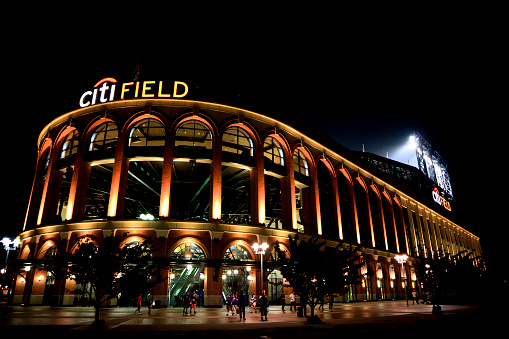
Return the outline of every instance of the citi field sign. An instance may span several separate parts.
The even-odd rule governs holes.
[[[440,195],[439,191],[435,186],[434,189],[432,192],[433,200],[438,204],[442,206],[449,211],[451,211],[451,206],[449,202],[450,201],[448,201]]]
[[[116,100],[120,100],[140,98],[184,98],[188,93],[189,89],[186,83],[180,81],[168,82],[158,81],[126,82],[121,84],[117,84],[117,80],[108,76],[95,84],[93,90],[87,91],[81,95],[79,102],[80,107],[85,107],[101,103],[110,102]],[[119,89],[117,92],[117,86]]]

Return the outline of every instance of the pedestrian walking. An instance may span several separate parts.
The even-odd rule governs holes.
[[[290,295],[290,310],[291,312],[293,308],[293,311],[296,311],[296,301],[294,292],[292,290],[292,293]]]
[[[232,298],[232,317],[236,311],[237,313],[237,294],[234,294]]]
[[[282,293],[281,300],[282,309],[283,313],[285,313],[286,299],[286,297],[284,293]]]
[[[245,315],[246,297],[243,290],[241,289],[237,299],[237,304],[240,320],[246,320]]]
[[[191,307],[190,314],[193,310],[195,315],[196,313],[197,301],[198,297],[197,293],[193,293],[192,297],[191,298]]]
[[[134,312],[135,315],[136,313],[137,311],[140,316],[141,314],[141,309],[142,299],[142,295],[141,292],[137,299],[137,308]]]
[[[183,296],[182,302],[183,306],[183,316],[184,314],[187,315],[188,313],[188,309],[190,306],[190,297],[189,292],[185,292],[187,293]]]
[[[227,308],[226,316],[228,316],[228,314],[232,309],[232,299],[231,295],[227,294],[226,299],[226,310]],[[232,314],[233,316],[233,311]]]
[[[262,322],[264,320],[263,318],[265,315],[265,321],[267,321],[267,312],[268,304],[269,306],[268,300],[265,294],[265,290],[263,290],[262,294],[259,299],[260,313],[261,318]]]
[[[250,304],[251,312],[249,313],[253,313],[253,309],[255,314],[256,312],[257,314],[256,307],[256,297],[253,293],[250,299]]]
[[[417,291],[415,290],[413,290],[412,293],[412,298],[413,304],[415,303],[419,304],[419,295]]]
[[[320,297],[318,301],[319,301],[319,306],[318,310],[322,310],[323,312],[324,308],[324,298],[322,297]]]
[[[333,309],[333,294],[331,293],[328,298],[329,308],[330,311],[334,310]]]

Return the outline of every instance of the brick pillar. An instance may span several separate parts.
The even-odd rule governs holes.
[[[45,186],[45,181],[42,180],[42,166],[44,166],[45,158],[47,150],[38,158],[32,189],[30,197],[25,221],[24,230],[28,228],[32,228],[36,224],[39,210],[41,205],[41,196]]]
[[[169,284],[169,272],[166,268],[161,270],[161,275],[163,278],[163,280],[153,288],[152,293],[154,303],[155,302],[156,306],[162,307],[166,307],[168,306]]]
[[[209,221],[221,221],[221,213],[222,169],[222,143],[218,136],[213,142],[213,158],[211,166],[210,193]]]
[[[125,156],[124,152],[125,148],[127,131],[123,131],[119,136],[117,142],[117,146],[115,154],[115,159],[113,169],[108,210],[107,216],[111,218],[122,218],[123,214],[127,180],[129,162]]]
[[[320,206],[319,194],[318,185],[317,170],[316,166],[310,166],[310,171],[311,185],[309,188],[310,192],[309,193],[310,201],[312,205],[311,209],[312,219],[309,229],[308,234],[317,235],[315,234],[321,235],[322,233],[321,217]]]
[[[262,292],[263,287],[261,283],[261,281],[260,268],[252,268],[250,275],[252,274],[254,278],[253,282],[255,288],[252,293],[254,293],[258,299]]]
[[[283,225],[283,229],[292,230],[297,229],[296,208],[295,183],[293,166],[293,162],[285,167],[287,167],[287,175],[280,179],[281,189],[281,201]],[[291,168],[288,167],[291,165]]]
[[[161,187],[160,204],[159,215],[160,219],[170,219],[171,194],[171,185],[173,169],[173,156],[174,134],[167,133],[165,145],[163,166]]]
[[[66,220],[80,221],[83,220],[85,209],[87,192],[91,166],[83,160],[83,154],[85,153],[88,143],[82,142],[76,158],[69,194],[66,218]]]
[[[204,292],[204,307],[213,307],[222,308],[222,274],[223,270],[224,269],[220,268],[218,274],[216,275],[217,279],[215,282],[214,277],[216,272],[214,267],[205,267]]]
[[[255,166],[250,172],[251,198],[251,223],[255,225],[264,225],[265,221],[265,191],[264,168],[264,164],[263,149],[262,145],[257,145],[254,149]]]
[[[34,273],[35,269],[31,269],[29,272],[25,272],[24,277],[25,275],[25,281],[23,293],[23,297],[21,303],[25,305],[29,305],[31,297],[33,284],[34,277]]]
[[[333,201],[334,211],[334,220],[338,223],[334,226],[338,226],[337,227],[338,232],[337,235],[339,239],[343,240],[343,234],[341,217],[340,202],[338,188],[337,179],[335,174],[331,179],[331,185]]]
[[[56,213],[56,205],[53,200],[55,195],[60,193],[60,189],[62,178],[62,172],[56,170],[56,164],[58,160],[58,152],[53,152],[51,156],[51,160],[47,170],[46,178],[43,189],[37,221],[37,225],[45,224],[49,222],[53,221]],[[57,200],[58,203],[58,197]]]

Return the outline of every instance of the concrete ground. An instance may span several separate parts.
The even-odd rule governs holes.
[[[0,325],[3,331],[7,330],[44,333],[48,331],[57,332],[65,332],[69,335],[76,336],[92,335],[96,336],[116,334],[124,336],[139,335],[171,335],[175,337],[192,335],[212,337],[245,338],[255,337],[280,338],[302,338],[317,335],[324,337],[347,333],[367,334],[372,333],[411,334],[415,336],[438,333],[452,335],[470,335],[492,332],[507,319],[507,313],[493,308],[458,305],[442,305],[443,315],[438,316],[431,313],[432,305],[406,305],[405,301],[385,301],[344,304],[335,304],[333,310],[315,311],[323,323],[318,325],[308,325],[305,318],[298,318],[296,312],[290,312],[288,305],[284,314],[279,306],[269,307],[268,321],[261,321],[258,313],[251,313],[247,310],[245,321],[240,321],[239,316],[226,315],[226,309],[216,309],[198,308],[196,315],[182,315],[182,308],[152,309],[152,314],[148,315],[147,308],[142,309],[142,315],[133,314],[134,308],[107,308],[101,310],[101,319],[105,320],[105,330],[92,330],[88,328],[94,319],[94,309],[86,307],[11,306],[0,304]]]

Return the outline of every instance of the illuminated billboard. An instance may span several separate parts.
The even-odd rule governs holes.
[[[419,170],[426,175],[451,197],[453,196],[447,165],[441,156],[437,152],[432,149],[430,144],[418,133],[414,133],[413,137],[416,145],[416,153],[418,166]]]
[[[137,82],[129,82],[118,85],[121,89],[120,96],[120,100],[138,98],[141,93],[141,98],[182,98],[187,95],[189,89],[186,83],[179,81],[175,81],[173,84],[173,92],[162,93],[166,91],[171,91],[171,85],[167,88],[163,89],[163,81],[147,81]],[[118,100],[115,96],[115,91],[117,83],[117,80],[111,77],[107,77],[96,83],[93,90],[87,91],[80,97],[79,103],[80,107],[85,107],[99,103],[104,103],[108,101]]]

